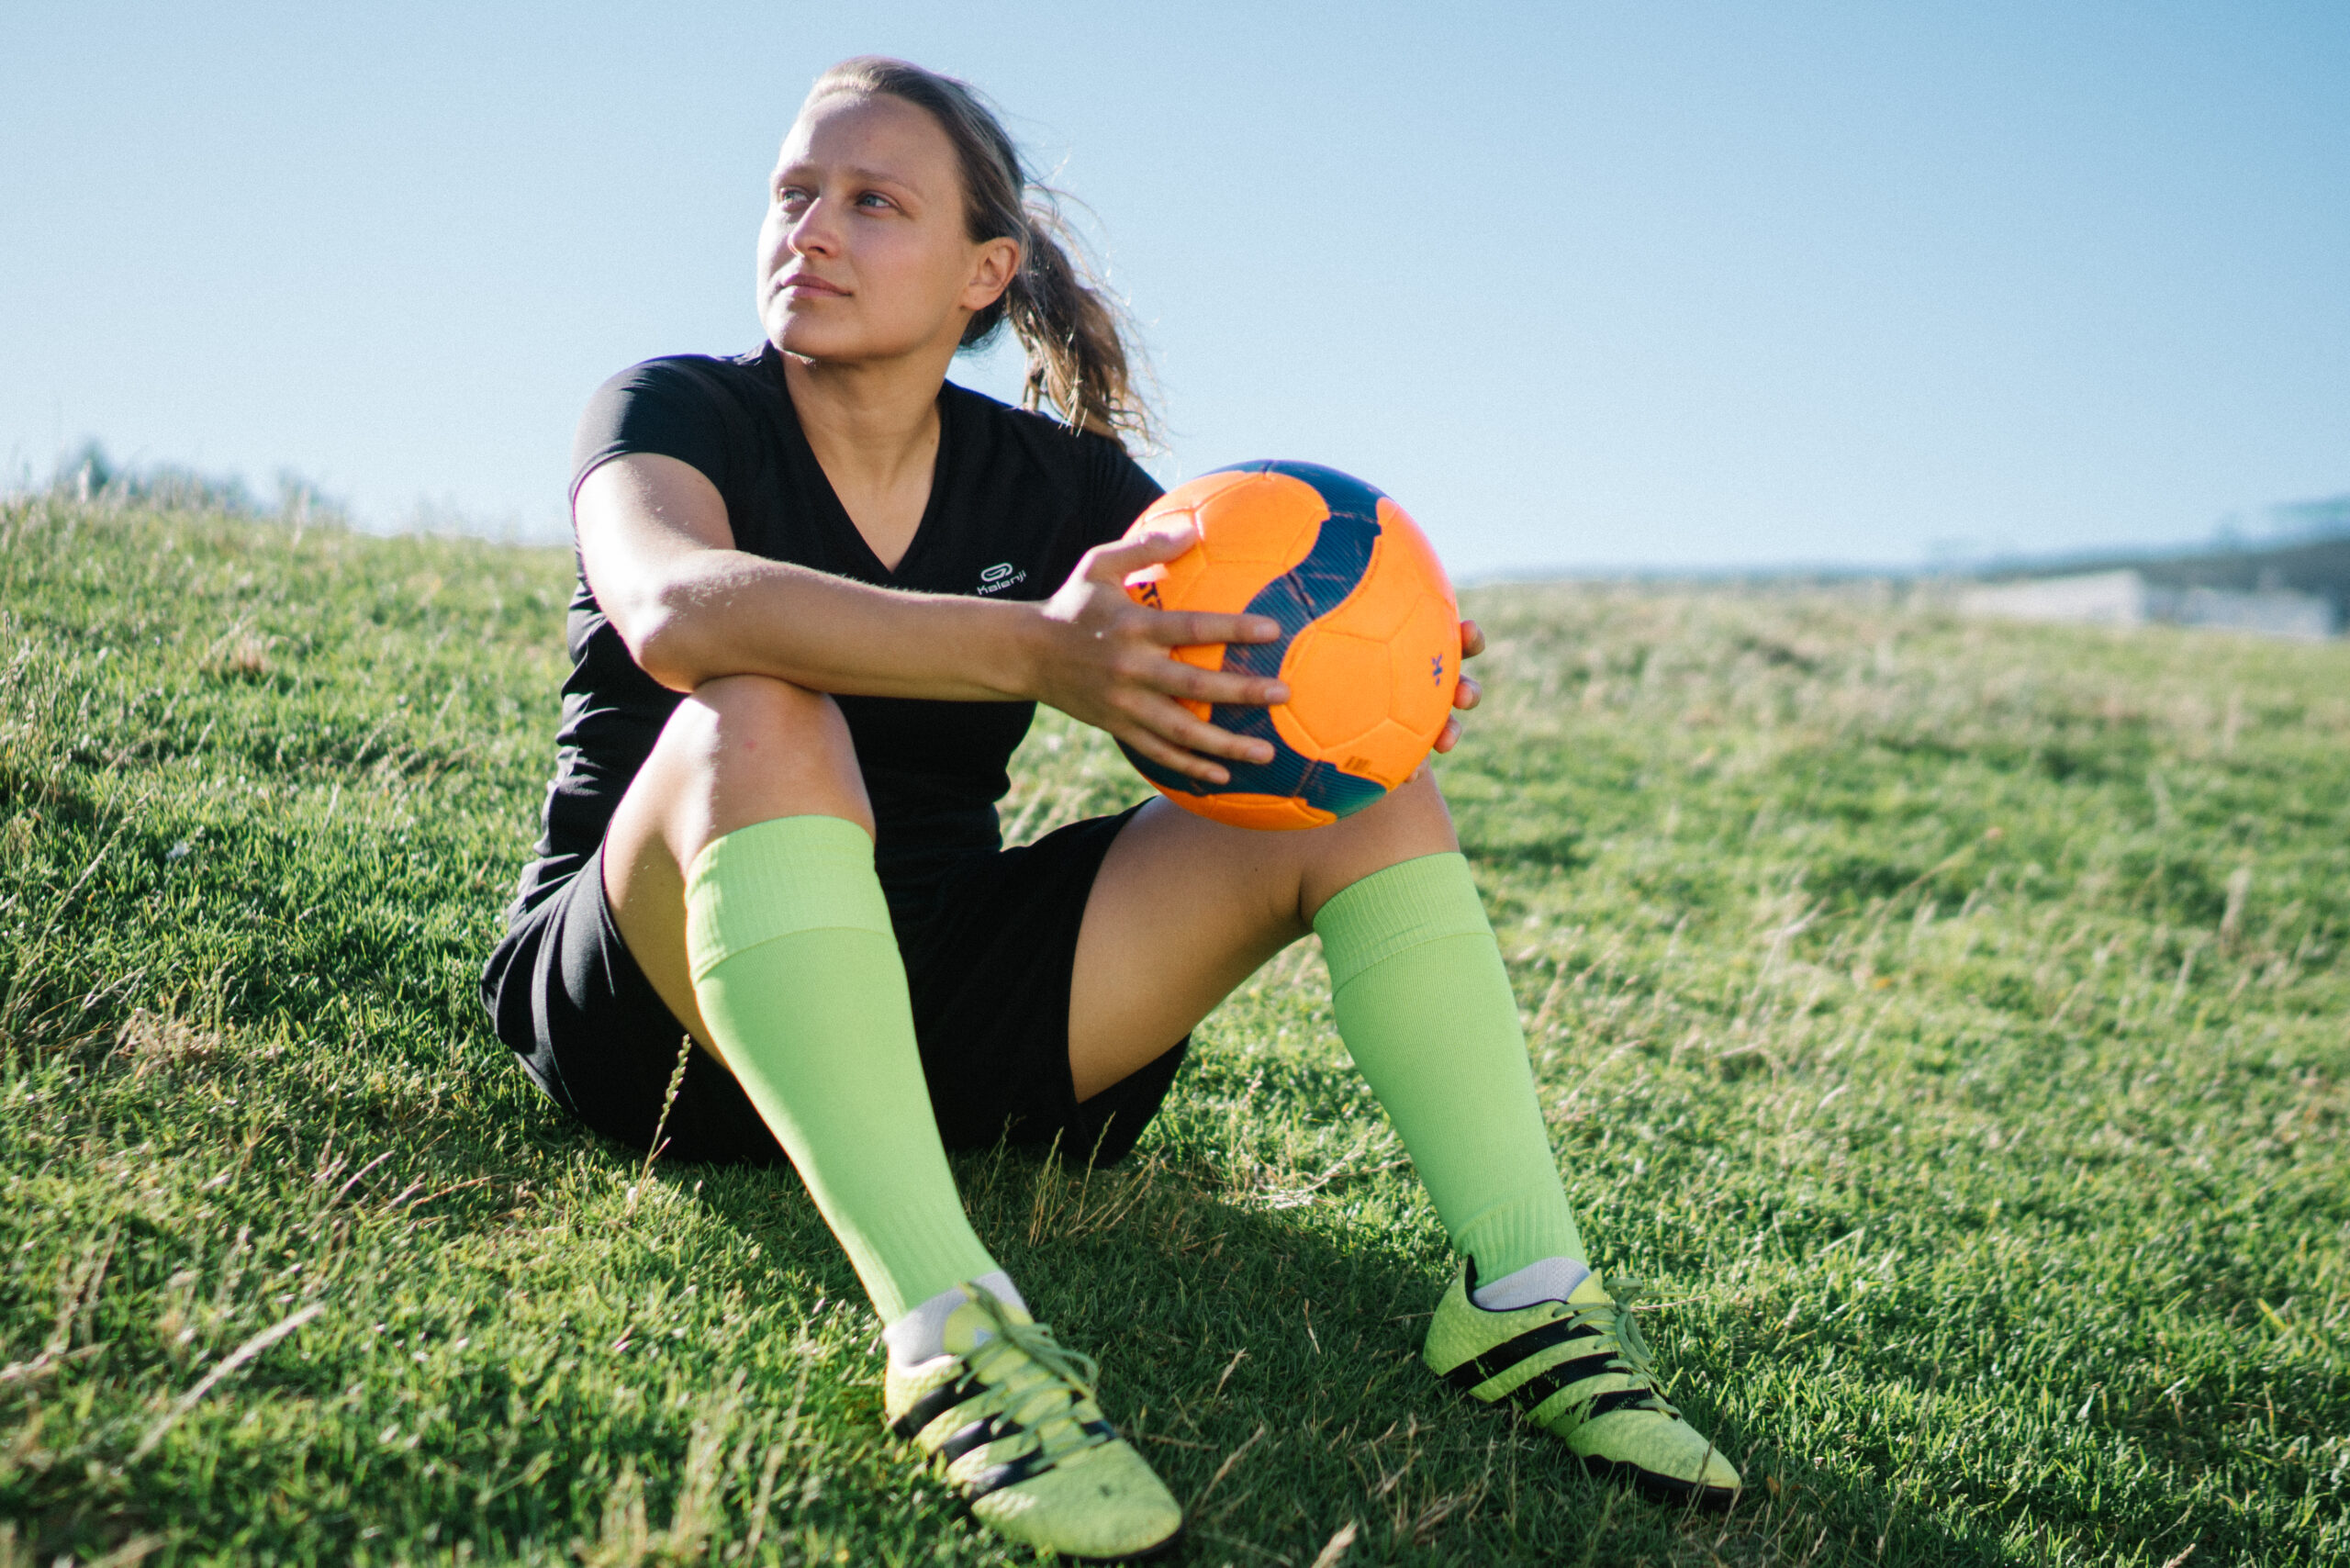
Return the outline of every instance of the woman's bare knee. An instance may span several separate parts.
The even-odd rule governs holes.
[[[833,698],[770,677],[731,676],[702,684],[675,710],[630,796],[643,792],[660,819],[660,834],[682,867],[711,840],[755,823],[797,813],[834,815],[855,822],[870,834],[875,825],[845,720]]]
[[[677,706],[616,810],[603,846],[604,890],[623,940],[665,1003],[706,1044],[688,973],[684,942],[686,869],[707,843],[744,826],[782,816],[811,813],[842,816],[872,832],[872,817],[844,717],[830,698],[788,683],[756,677],[732,677],[707,683]]]
[[[735,675],[707,681],[682,700],[664,733],[665,743],[672,731],[707,754],[709,767],[724,766],[723,751],[755,751],[778,744],[799,749],[848,745],[845,723],[833,698],[788,681],[763,676]]]
[[[1346,820],[1300,835],[1314,842],[1299,879],[1300,914],[1308,923],[1326,901],[1353,882],[1403,860],[1457,850],[1459,846],[1448,808],[1431,771],[1425,766],[1383,799]]]

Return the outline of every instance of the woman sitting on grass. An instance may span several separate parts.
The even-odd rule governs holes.
[[[1514,997],[1442,800],[1427,769],[1358,815],[1306,833],[1248,833],[1153,802],[1004,850],[993,808],[1038,700],[1103,729],[1167,768],[1215,783],[1270,748],[1195,719],[1181,703],[1280,703],[1278,681],[1194,668],[1169,656],[1177,645],[1273,640],[1272,621],[1138,608],[1122,579],[1187,548],[1188,532],[1115,543],[1159,489],[1120,444],[1145,423],[1112,308],[1082,281],[1004,129],[966,85],[901,62],[860,58],[820,77],[783,144],[759,238],[755,295],[767,342],[755,354],[657,359],[620,374],[596,394],[577,436],[574,502],[580,560],[558,759],[541,845],[484,982],[500,1033],[547,1093],[599,1132],[647,1148],[686,1034],[694,1041],[663,1128],[672,1160],[790,1161],[843,1246],[886,1328],[885,1417],[1000,1532],[1042,1548],[1104,1559],[1146,1554],[1175,1538],[1181,1509],[1095,1405],[1092,1362],[1057,1343],[969,1226],[943,1151],[1013,1141],[1110,1161],[1129,1149],[1168,1090],[1195,1024],[1267,958],[1312,929],[1326,944],[1340,1036],[1394,1123],[1464,1263],[1433,1316],[1429,1367],[1481,1400],[1508,1400],[1593,1467],[1668,1497],[1728,1504],[1738,1473],[1664,1401],[1633,1327],[1588,1269],[1536,1100]],[[1010,321],[1059,421],[947,384],[952,359]]]

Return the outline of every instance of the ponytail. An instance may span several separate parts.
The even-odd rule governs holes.
[[[1020,265],[1006,291],[968,322],[960,343],[974,348],[1009,323],[1025,351],[1027,364],[1022,403],[1032,410],[1049,401],[1066,426],[1147,448],[1156,442],[1156,420],[1137,385],[1137,367],[1128,351],[1131,319],[1089,263],[1058,206],[1058,193],[1033,177],[995,113],[968,84],[902,61],[870,55],[842,62],[817,78],[808,101],[840,93],[893,96],[927,111],[945,131],[955,149],[966,195],[967,230],[974,242],[1009,237],[1020,244]]]

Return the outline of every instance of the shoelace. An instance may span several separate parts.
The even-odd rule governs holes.
[[[1614,1365],[1643,1384],[1650,1407],[1666,1416],[1678,1417],[1679,1413],[1656,1387],[1657,1377],[1652,1356],[1638,1327],[1632,1307],[1649,1289],[1641,1279],[1619,1276],[1607,1279],[1603,1286],[1613,1299],[1612,1305],[1591,1303],[1568,1306],[1568,1311],[1580,1322],[1614,1338],[1617,1348],[1612,1359]]]
[[[1105,1422],[1080,1419],[1080,1406],[1093,1403],[1099,1364],[1091,1357],[1059,1345],[1048,1326],[1014,1320],[996,1297],[974,1282],[962,1287],[989,1322],[991,1336],[969,1351],[966,1361],[973,1375],[991,1386],[983,1407],[1000,1415],[1032,1438],[1041,1457],[1050,1463],[1073,1451],[1108,1442],[1113,1435]]]

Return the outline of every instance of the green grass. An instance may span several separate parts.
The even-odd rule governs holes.
[[[1167,1111],[1126,1168],[1090,1178],[1013,1156],[961,1164],[979,1230],[1067,1338],[1105,1362],[1105,1400],[1194,1512],[1187,1563],[2344,1563],[2350,1540],[2350,647],[1966,625],[1897,592],[1525,588],[1471,595],[1494,637],[1488,705],[1442,774],[1510,961],[1569,1183],[1604,1265],[1652,1282],[1651,1337],[1684,1405],[1743,1466],[1754,1491],[1728,1520],[1684,1518],[1589,1484],[1548,1444],[1443,1394],[1414,1358],[1446,1260],[1430,1209],[1335,1039],[1312,945],[1275,960],[1208,1023]],[[489,1037],[473,980],[531,839],[554,726],[567,554],[36,501],[0,514],[0,1563],[395,1562],[989,1563],[1011,1560],[881,1439],[876,1324],[789,1174],[642,1167],[556,1115]],[[1024,753],[1005,819],[1022,837],[1141,792],[1102,738],[1046,716]]]

